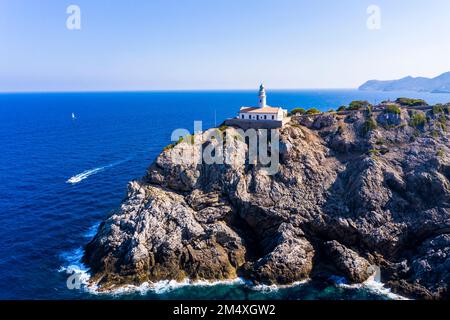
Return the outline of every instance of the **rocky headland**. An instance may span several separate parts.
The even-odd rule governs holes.
[[[332,274],[344,277],[351,283],[362,283],[372,275],[376,267],[380,267],[382,281],[395,292],[413,298],[450,299],[450,105],[419,108],[412,108],[390,105],[335,112],[291,116],[291,121],[280,129],[280,163],[278,173],[270,176],[260,165],[248,164],[245,160],[247,145],[234,127],[213,128],[202,134],[206,135],[214,130],[235,138],[223,154],[233,160],[226,164],[197,164],[184,160],[187,153],[196,156],[198,145],[192,141],[201,137],[197,135],[166,148],[151,165],[143,178],[129,183],[127,195],[120,207],[102,223],[96,236],[85,248],[84,262],[91,270],[91,282],[97,284],[101,290],[110,290],[125,285],[169,279],[216,280],[233,279],[239,276],[257,283],[272,284],[288,284],[309,278],[327,281]]]

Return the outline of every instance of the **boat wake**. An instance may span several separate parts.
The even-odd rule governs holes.
[[[76,184],[86,179],[91,176],[107,169],[121,164],[125,162],[130,160],[130,157],[126,159],[122,160],[112,163],[108,165],[88,170],[85,171],[70,178],[65,182],[71,184]]]

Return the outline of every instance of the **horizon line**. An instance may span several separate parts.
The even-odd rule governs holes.
[[[0,94],[53,94],[62,93],[60,94],[69,93],[144,93],[177,92],[208,92],[241,91],[255,91],[255,88],[235,88],[227,89],[216,88],[212,89],[147,89],[125,90],[47,90],[32,90],[4,91],[0,91]],[[280,88],[268,89],[267,91],[295,91],[318,90],[358,90],[358,88],[351,87],[343,88],[332,87],[328,88]]]

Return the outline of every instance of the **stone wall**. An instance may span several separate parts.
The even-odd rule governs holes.
[[[229,119],[225,120],[224,124],[228,126],[238,127],[244,130],[251,129],[249,128],[258,129],[275,129],[280,128],[290,120],[290,118],[285,118],[285,119],[281,121],[273,120],[253,120],[245,119],[231,118],[233,119]]]

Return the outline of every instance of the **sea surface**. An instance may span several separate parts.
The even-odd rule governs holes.
[[[193,121],[202,120],[204,129],[220,124],[224,119],[235,116],[241,105],[256,105],[258,95],[256,91],[181,92],[0,94],[0,299],[389,299],[388,289],[377,283],[362,287],[336,286],[307,282],[285,288],[256,287],[239,280],[230,283],[189,285],[163,282],[113,294],[99,294],[82,286],[66,286],[73,269],[84,270],[80,262],[84,246],[95,234],[98,226],[125,197],[127,182],[144,175],[146,169],[164,147],[171,142],[170,137],[173,129],[184,128],[193,131]],[[354,90],[305,90],[301,91],[268,91],[268,104],[289,109],[296,107],[316,107],[322,110],[338,107],[356,99],[365,99],[373,103],[402,96],[422,98],[431,103],[450,101],[450,95],[391,92],[387,93],[362,92]]]

